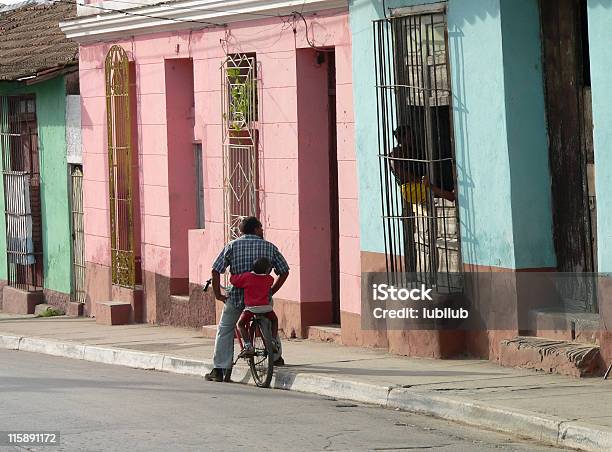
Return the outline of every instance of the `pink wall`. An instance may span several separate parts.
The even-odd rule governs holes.
[[[297,33],[276,18],[231,25],[227,28],[139,37],[120,43],[135,60],[138,92],[138,116],[142,225],[143,269],[167,276],[173,275],[171,255],[171,200],[168,175],[168,140],[166,108],[166,76],[163,61],[168,58],[193,58],[195,113],[194,139],[202,141],[205,194],[205,229],[189,231],[189,278],[192,283],[202,283],[209,277],[211,264],[223,244],[223,221],[221,99],[221,65],[226,52],[257,52],[260,81],[260,155],[261,215],[267,237],[281,249],[292,268],[292,275],[278,295],[282,299],[302,301],[300,280],[317,277],[309,274],[300,276],[300,231],[308,211],[300,208],[301,191],[317,191],[317,183],[304,183],[299,179],[298,140],[297,70],[296,49],[308,49],[303,22],[296,21]],[[359,313],[360,297],[359,235],[351,71],[351,45],[347,11],[326,13],[308,19],[311,37],[317,46],[334,46],[336,54],[340,229],[341,305],[343,310]],[[110,43],[82,46],[80,53],[85,177],[84,192],[86,215],[86,253],[87,261],[109,265],[106,145],[103,60]]]

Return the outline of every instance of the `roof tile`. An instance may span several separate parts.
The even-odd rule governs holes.
[[[15,80],[22,77],[35,75],[39,72],[46,69],[74,64],[78,63],[78,44],[67,39],[59,27],[59,22],[72,18],[76,16],[76,2],[61,0],[53,3],[27,4],[23,7],[0,13],[0,80]]]

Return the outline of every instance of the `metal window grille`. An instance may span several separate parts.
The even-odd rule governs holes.
[[[83,180],[83,173],[81,165],[73,165],[71,169],[71,204],[72,236],[72,260],[73,264],[72,279],[72,290],[71,299],[75,302],[82,303],[86,302],[85,279],[84,231],[84,215],[82,190]]]
[[[112,283],[120,286],[131,287],[135,286],[135,264],[132,177],[132,155],[131,110],[129,61],[125,50],[119,46],[113,45],[106,56],[105,67],[106,97],[108,145],[109,177],[109,197],[110,211]]]
[[[2,169],[4,189],[6,232],[7,269],[9,285],[26,291],[38,291],[43,289],[43,256],[40,177],[36,101],[33,95],[26,96],[0,96],[0,146],[2,150]]]
[[[203,158],[202,149],[202,144],[197,142],[194,146],[194,151],[196,178],[196,190],[197,194],[196,199],[197,228],[202,230],[205,226],[204,194]]]
[[[259,216],[258,181],[258,103],[257,62],[254,54],[229,54],[221,67],[222,76],[223,170],[225,241],[227,242],[239,236],[238,228],[240,220],[247,216]]]
[[[375,60],[379,141],[380,181],[383,217],[385,249],[388,273],[394,275],[409,275],[419,283],[424,282],[442,291],[457,291],[461,289],[458,223],[455,196],[455,165],[452,139],[451,100],[447,48],[447,26],[445,13],[422,13],[374,21]]]

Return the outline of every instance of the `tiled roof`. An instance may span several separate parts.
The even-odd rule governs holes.
[[[15,80],[23,77],[35,75],[43,71],[55,68],[59,68],[78,63],[78,46],[76,42],[69,41],[59,27],[59,22],[76,17],[76,1],[61,0],[56,2],[27,2],[17,8],[5,10],[0,9],[0,80]]]

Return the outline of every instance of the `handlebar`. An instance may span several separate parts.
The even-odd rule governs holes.
[[[205,293],[207,291],[212,282],[212,279],[208,279],[205,284],[203,289]],[[230,286],[224,286],[222,285],[220,286],[223,290],[228,291],[232,288],[231,284]]]

